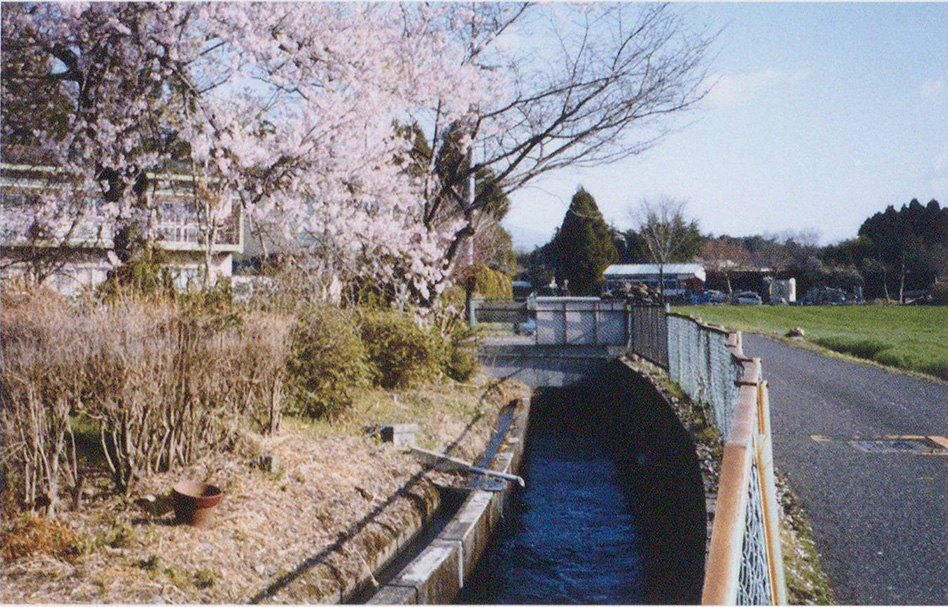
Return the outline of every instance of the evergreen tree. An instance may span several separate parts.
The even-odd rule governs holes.
[[[860,257],[859,262],[868,281],[872,275],[872,295],[884,294],[887,299],[897,292],[899,301],[903,301],[905,289],[927,288],[940,275],[945,273],[944,261],[948,253],[948,209],[943,209],[935,199],[923,206],[918,200],[914,199],[898,211],[891,205],[867,219],[859,229],[858,247],[854,252]]]
[[[604,270],[619,258],[609,227],[606,223],[593,197],[581,186],[574,196],[555,240],[554,248],[556,253],[556,276],[559,284],[568,279],[568,287],[571,294],[584,295],[593,295],[598,293]]]

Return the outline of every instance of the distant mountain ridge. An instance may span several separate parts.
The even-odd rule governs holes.
[[[517,251],[531,251],[536,247],[547,243],[552,237],[552,232],[548,233],[535,229],[514,225],[504,223],[504,227],[511,235],[513,244],[513,248]]]

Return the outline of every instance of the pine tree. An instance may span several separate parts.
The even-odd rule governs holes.
[[[593,197],[581,185],[572,200],[555,241],[557,281],[561,284],[567,279],[570,293],[578,295],[594,295],[598,293],[604,270],[618,259],[618,255],[610,231]]]

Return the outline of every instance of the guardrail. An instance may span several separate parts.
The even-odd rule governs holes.
[[[786,591],[779,532],[778,510],[775,486],[767,383],[762,378],[760,359],[748,359],[743,353],[740,333],[705,324],[686,316],[667,314],[669,375],[692,399],[710,405],[712,422],[721,434],[724,444],[715,515],[707,560],[702,600],[704,604],[745,605],[786,604]]]

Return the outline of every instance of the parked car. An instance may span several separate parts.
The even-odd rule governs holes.
[[[735,293],[734,302],[739,305],[762,305],[762,298],[756,293],[751,291],[743,291],[736,294]]]
[[[715,290],[706,291],[708,298],[709,303],[727,303],[727,296],[723,293],[719,291]]]
[[[689,302],[692,305],[700,305],[709,303],[709,296],[707,291],[699,293],[693,293],[690,295]]]
[[[804,305],[843,305],[852,302],[852,297],[847,294],[844,290],[832,287],[815,287],[809,290],[801,302]]]

